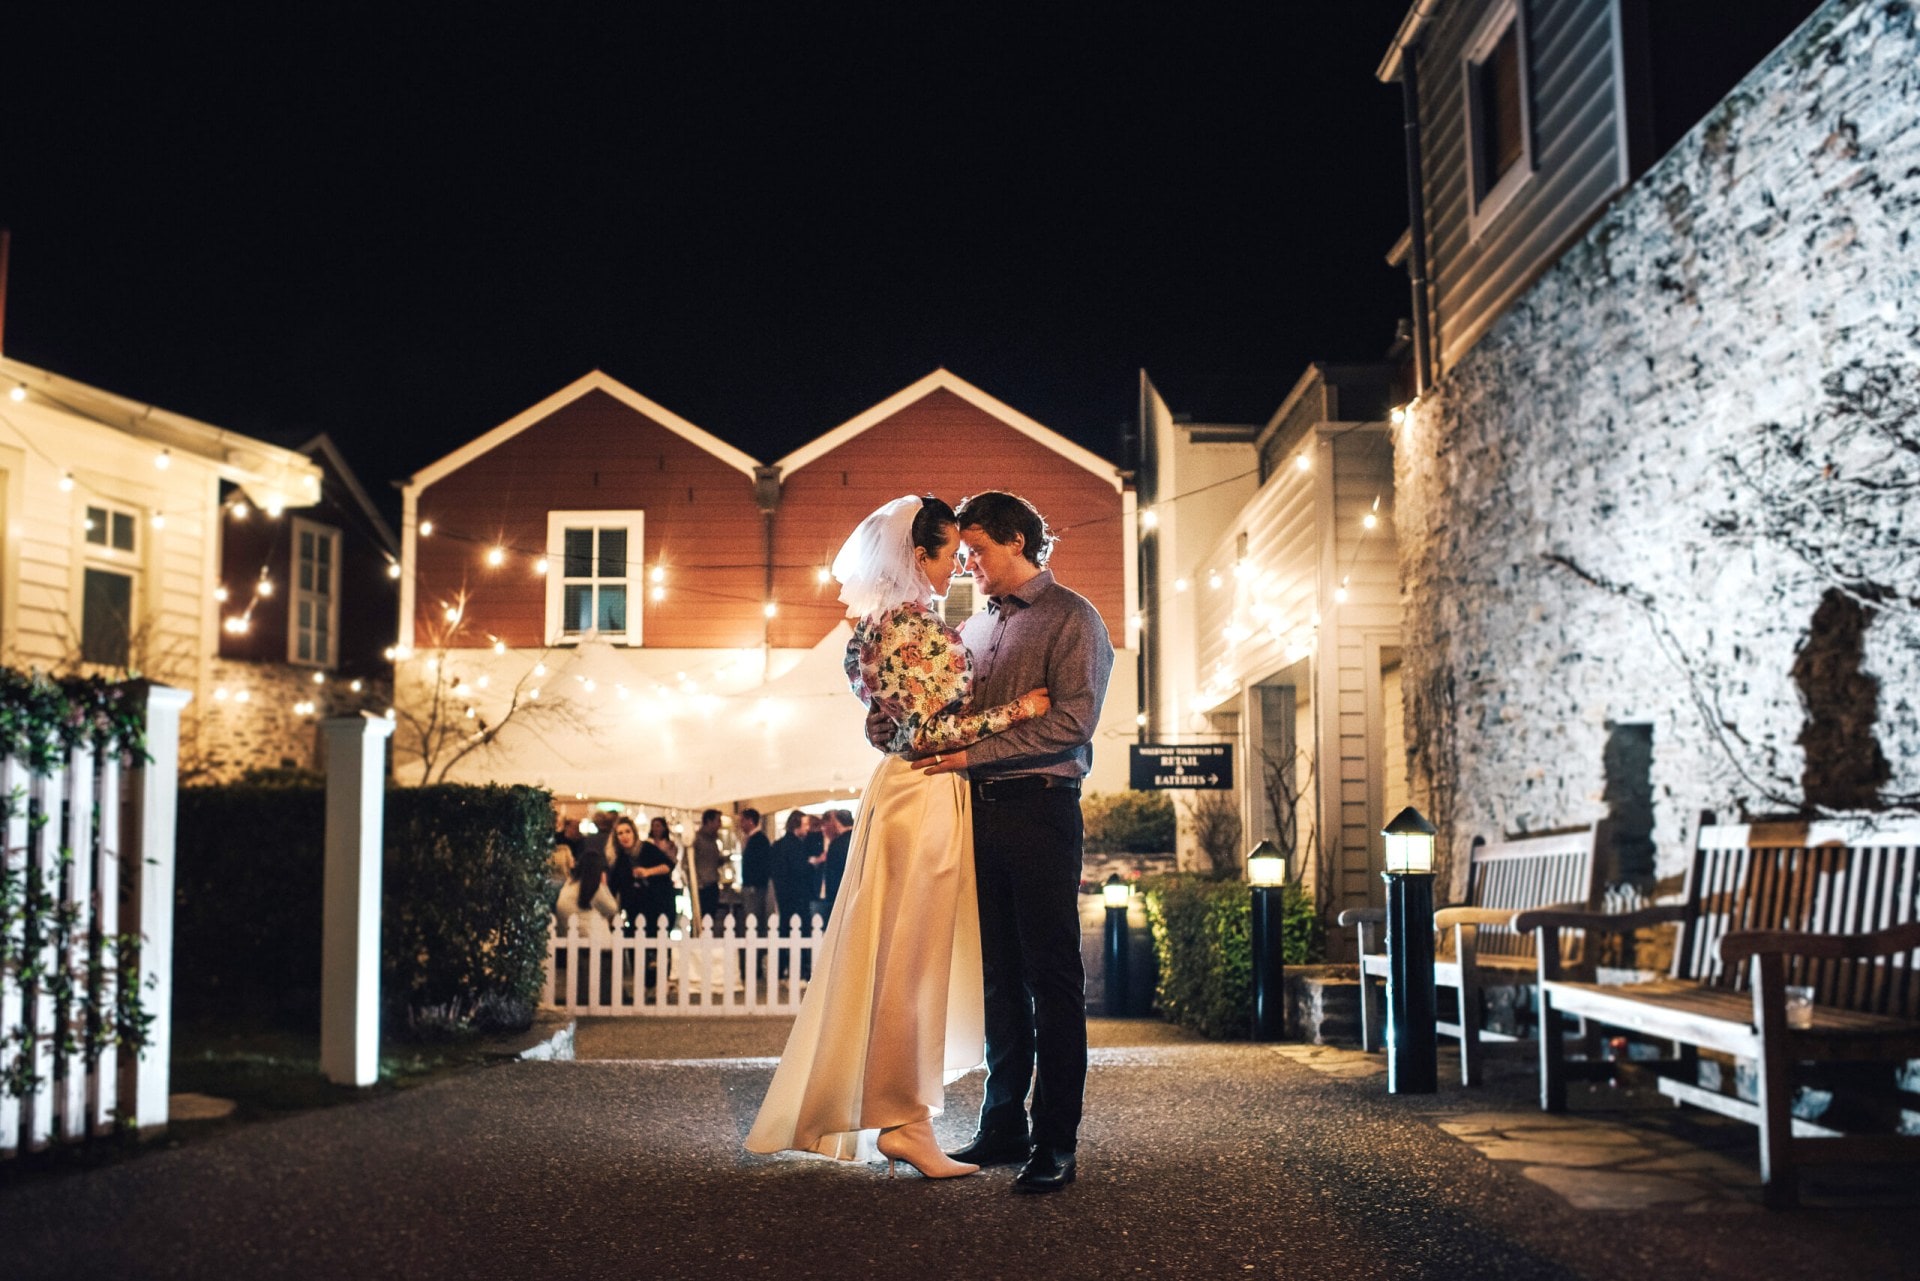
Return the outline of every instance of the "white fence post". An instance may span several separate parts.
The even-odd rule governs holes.
[[[121,1096],[132,1101],[131,1119],[143,1135],[164,1127],[168,1117],[171,1040],[173,922],[180,722],[182,710],[193,697],[189,691],[154,685],[147,687],[145,745],[151,761],[139,763],[130,775],[133,817],[125,834],[131,838],[125,857],[125,887],[140,936],[137,971],[119,981],[135,983],[141,1005],[152,1015],[145,1045],[131,1064],[122,1067],[132,1079],[122,1085]]]
[[[366,1087],[378,1079],[379,958],[386,740],[393,730],[392,721],[364,715],[323,721],[326,749],[325,847],[320,1069],[334,1083]]]

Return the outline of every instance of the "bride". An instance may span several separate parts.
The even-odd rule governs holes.
[[[838,901],[791,1035],[745,1147],[758,1154],[801,1149],[847,1160],[870,1159],[870,1153],[908,1162],[929,1178],[970,1174],[979,1167],[948,1159],[935,1142],[930,1120],[944,1109],[944,1086],[984,1060],[984,1014],[969,791],[964,773],[930,774],[909,768],[910,757],[955,750],[1048,711],[1047,692],[1035,689],[1009,705],[974,712],[966,707],[972,672],[961,639],[930,609],[958,568],[960,540],[954,511],[938,498],[903,497],[867,517],[839,551],[831,569],[856,625],[845,663],[855,696],[893,712],[900,727],[866,789]]]

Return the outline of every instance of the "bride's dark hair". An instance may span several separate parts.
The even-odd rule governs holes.
[[[608,867],[605,851],[596,843],[588,843],[581,851],[576,862],[575,871],[579,886],[577,898],[578,907],[583,911],[591,908],[593,901],[605,878]]]
[[[911,537],[913,545],[927,552],[930,557],[937,556],[950,531],[958,523],[954,510],[944,501],[932,495],[926,495],[922,497],[922,506],[912,522]]]

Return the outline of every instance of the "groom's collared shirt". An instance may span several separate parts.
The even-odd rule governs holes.
[[[989,609],[966,620],[960,630],[974,667],[970,706],[980,710],[1009,703],[1033,688],[1047,687],[1051,703],[1050,713],[970,745],[968,774],[977,779],[1045,774],[1078,780],[1090,772],[1092,739],[1104,699],[1113,661],[1112,645],[1100,613],[1084,597],[1056,583],[1050,570],[1042,570],[1017,590],[991,599]]]

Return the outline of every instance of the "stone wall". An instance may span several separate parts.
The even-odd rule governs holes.
[[[1920,43],[1913,4],[1832,0],[1626,193],[1411,411],[1396,452],[1397,528],[1409,608],[1404,682],[1413,783],[1459,866],[1472,834],[1545,829],[1620,813],[1643,835],[1609,875],[1679,879],[1696,817],[1911,808],[1920,800],[1920,143]]]
[[[391,683],[384,680],[353,681],[328,675],[325,681],[316,685],[311,668],[215,659],[205,695],[189,706],[195,725],[183,735],[182,778],[196,783],[233,782],[248,770],[287,768],[320,771],[324,768],[318,723],[328,717],[361,713],[383,714],[391,704]]]

